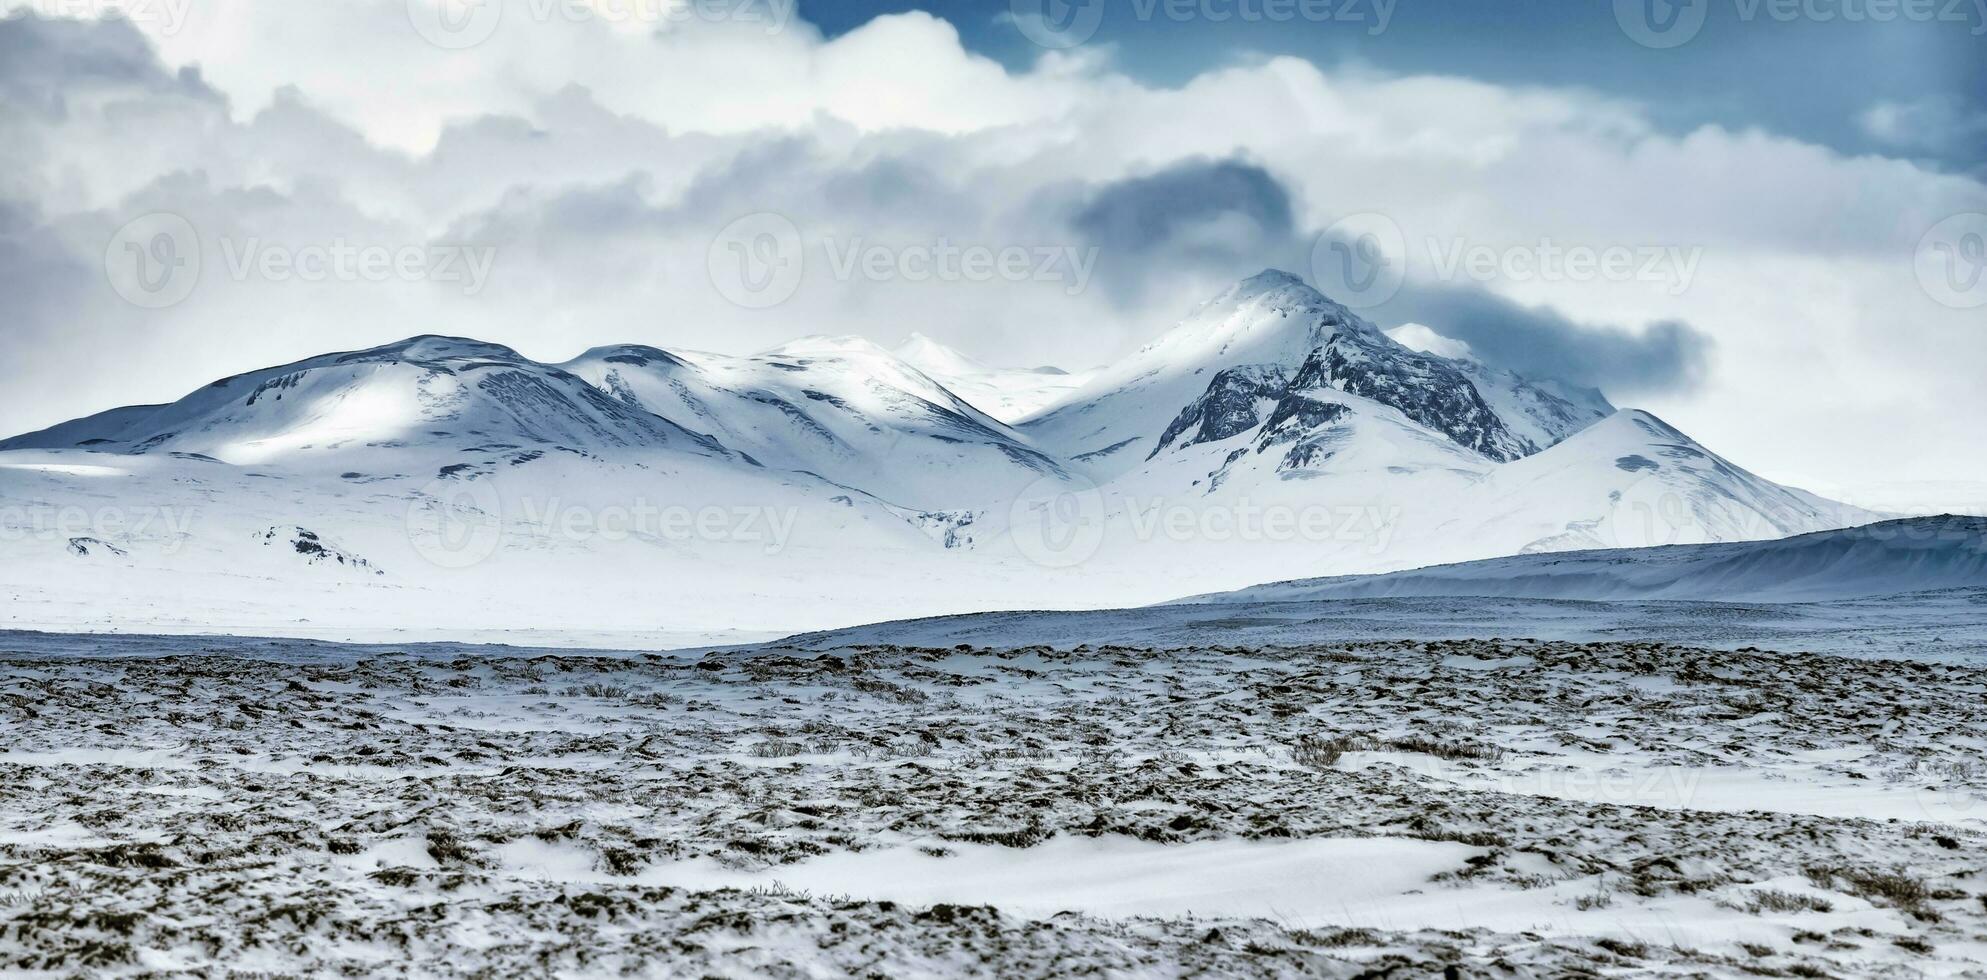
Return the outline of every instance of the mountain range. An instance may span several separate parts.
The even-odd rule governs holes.
[[[1876,516],[1753,476],[1646,412],[1616,409],[1600,392],[1406,345],[1289,274],[1269,270],[1229,287],[1137,353],[1092,372],[987,367],[920,335],[893,351],[856,337],[810,337],[748,357],[627,345],[594,348],[565,363],[539,363],[496,343],[430,335],[223,378],[168,405],[124,407],[0,441],[0,496],[26,506],[0,510],[3,589],[20,624],[82,625],[106,589],[127,598],[119,621],[160,627],[172,620],[381,628],[798,629],[929,612],[1136,604],[1284,579],[1385,571],[1518,553],[1768,538],[1865,523]],[[121,514],[116,527],[63,525],[64,514]]]

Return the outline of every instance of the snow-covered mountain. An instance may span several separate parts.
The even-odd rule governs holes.
[[[1043,444],[1086,464],[1093,476],[1114,476],[1156,457],[1202,445],[1225,444],[1242,432],[1258,435],[1257,452],[1281,445],[1285,473],[1327,461],[1333,433],[1378,417],[1437,434],[1477,457],[1502,463],[1537,452],[1614,411],[1597,391],[1576,404],[1509,372],[1411,349],[1288,273],[1266,269],[1200,306],[1172,331],[1102,372],[1061,405],[1024,425]]]
[[[1600,394],[1403,344],[1291,276],[1271,270],[1227,289],[1142,350],[1087,378],[986,368],[921,337],[894,353],[859,338],[812,338],[746,357],[630,346],[597,347],[566,363],[540,363],[499,345],[433,335],[223,378],[169,405],[122,408],[0,442],[0,498],[31,504],[1,513],[0,581],[14,609],[101,611],[92,589],[150,597],[134,620],[181,608],[190,619],[416,623],[435,627],[502,622],[591,629],[716,629],[748,619],[775,630],[976,608],[1130,605],[1296,577],[1375,572],[1524,552],[1765,538],[1862,523],[1875,516],[1757,478],[1644,412],[1614,410]],[[187,519],[127,527],[46,528],[50,514],[151,511]],[[268,594],[308,612],[287,618],[245,598]],[[32,612],[33,622],[87,625]]]
[[[1095,372],[1069,372],[1057,367],[1011,368],[991,367],[919,333],[914,333],[893,351],[896,356],[994,417],[1010,424],[1020,422],[1059,402],[1086,383]]]
[[[1033,448],[1027,438],[977,409],[893,355],[861,338],[807,338],[756,356],[730,357],[628,345],[596,348],[565,364],[537,363],[503,346],[460,338],[424,336],[364,351],[326,355],[220,380],[169,405],[120,408],[1,442],[0,449],[76,449],[130,455],[154,454],[238,464],[278,463],[309,469],[361,467],[370,456],[411,472],[467,479],[548,456],[622,462],[688,456],[807,477],[906,507],[986,503],[1063,469],[1058,461]]]
[[[595,452],[664,447],[695,454],[723,455],[725,450],[709,438],[622,403],[567,371],[528,360],[504,346],[459,338],[424,336],[364,351],[326,355],[219,380],[169,405],[125,407],[1,441],[0,450],[70,448],[131,455],[154,453],[204,457],[230,464],[273,462],[303,463],[361,450],[409,449],[435,458],[444,467],[458,463],[453,454],[541,454],[548,445]]]
[[[728,357],[623,346],[594,349],[561,366],[629,408],[701,432],[755,465],[816,475],[830,482],[901,505],[944,509],[988,504],[1042,477],[1063,475],[1063,464],[1035,448],[1029,439],[979,409],[904,360],[866,340],[852,337],[809,337],[753,357]]]
[[[1066,402],[1018,427],[1117,497],[1144,500],[1200,495],[1204,506],[1310,508],[1321,502],[1367,511],[1363,530],[1353,523],[1343,537],[1368,538],[1391,568],[1443,560],[1459,548],[1485,554],[1773,537],[1860,522],[1870,515],[1768,482],[1723,459],[1646,412],[1617,410],[1597,391],[1523,377],[1460,352],[1456,358],[1408,347],[1292,276],[1271,270],[1244,281],[1195,310],[1176,329],[1101,373]]]

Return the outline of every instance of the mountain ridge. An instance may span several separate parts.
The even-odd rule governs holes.
[[[1302,438],[1288,427],[1307,413],[1305,402],[1328,390],[1395,408],[1415,422],[1488,459],[1503,463],[1538,452],[1614,410],[1598,393],[1576,404],[1514,373],[1412,349],[1289,273],[1269,268],[1238,283],[1196,307],[1175,328],[1099,374],[1065,401],[1024,422],[1021,427],[1069,458],[1093,457],[1110,446],[1109,465],[1092,467],[1092,475],[1115,475],[1134,459],[1151,460],[1172,441],[1166,437],[1217,405],[1221,429],[1254,428],[1274,416],[1287,442]],[[1504,413],[1493,408],[1479,386],[1490,386]],[[1318,422],[1338,422],[1343,413],[1326,409]],[[1277,407],[1251,411],[1254,401],[1277,401]]]
[[[221,378],[168,405],[122,407],[0,442],[0,493],[10,498],[176,516],[172,529],[0,533],[0,587],[56,605],[101,588],[184,596],[234,609],[244,574],[306,606],[345,596],[333,619],[394,615],[479,623],[497,615],[531,623],[693,621],[752,614],[739,603],[773,604],[785,618],[770,627],[1040,604],[1127,606],[1293,578],[1379,572],[1526,552],[1773,537],[1864,522],[1877,516],[1760,479],[1647,413],[1552,395],[1548,383],[1408,348],[1289,274],[1270,272],[1234,284],[1132,356],[1088,376],[999,368],[954,377],[970,359],[917,343],[921,366],[865,338],[811,336],[743,357],[628,343],[596,346],[563,363],[537,362],[501,344],[430,334]],[[291,537],[366,563],[363,580],[322,564],[294,568]],[[987,409],[987,392],[1039,399],[1045,377],[1064,390],[1040,413]],[[663,512],[699,519],[655,525]]]

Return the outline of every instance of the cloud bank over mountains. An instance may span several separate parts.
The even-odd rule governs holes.
[[[1087,367],[1136,349],[1221,284],[1266,266],[1307,270],[1318,235],[1349,214],[1382,215],[1401,231],[1402,288],[1367,313],[1384,325],[1415,321],[1495,359],[1630,396],[1772,475],[1840,493],[1863,473],[1987,480],[1960,452],[1987,403],[1964,367],[1987,362],[1978,312],[1943,306],[1917,284],[1912,256],[1926,230],[1951,215],[1987,211],[1987,186],[1899,159],[1845,156],[1763,131],[1658,132],[1644,107],[1568,89],[1529,89],[1245,57],[1167,89],[1115,72],[1108,51],[1050,52],[1020,73],[966,50],[952,24],[922,12],[886,17],[829,39],[802,19],[629,21],[538,15],[513,2],[488,38],[458,51],[435,45],[411,25],[406,3],[353,0],[318,5],[197,2],[176,26],[154,19],[63,20],[16,8],[0,27],[0,285],[11,357],[0,371],[0,416],[10,434],[133,400],[164,401],[229,371],[426,332],[474,336],[554,359],[609,341],[744,352],[812,333],[856,333],[890,345],[917,331],[991,361]],[[152,310],[121,297],[104,272],[126,224],[159,211],[182,217],[198,236],[196,255],[150,254],[150,262],[198,258],[198,281],[181,301]],[[757,214],[787,221],[800,246],[781,302],[742,306],[713,280],[713,262],[728,261],[724,229]],[[1535,256],[1555,248],[1694,256],[1624,276],[1558,275],[1536,262],[1452,263],[1456,255]],[[480,278],[446,256],[491,256]]]

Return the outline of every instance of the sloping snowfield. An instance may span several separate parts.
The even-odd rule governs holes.
[[[493,648],[303,648],[125,637],[113,658],[76,654],[76,642],[0,635],[0,971],[39,975],[218,972],[526,975],[1397,975],[1981,976],[1987,969],[1987,736],[1980,724],[1987,666],[1611,643],[1412,641],[1237,648],[917,649],[887,646],[616,656]]]
[[[1066,650],[1090,642],[1146,647],[1243,646],[1347,643],[1373,639],[1464,639],[1511,636],[1580,642],[1636,640],[1727,650],[1747,648],[1878,658],[1987,664],[1987,588],[1973,587],[1884,596],[1797,603],[1659,600],[1635,601],[1482,596],[1396,597],[1250,602],[1246,593],[1211,601],[1114,610],[995,612],[901,620],[797,635],[787,641],[807,649],[826,650],[854,644],[890,644],[924,646],[1040,644]]]

